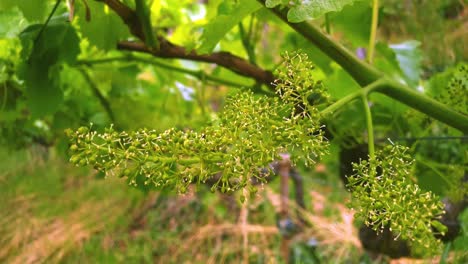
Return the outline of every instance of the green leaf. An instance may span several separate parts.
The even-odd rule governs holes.
[[[331,23],[333,29],[336,28],[341,32],[345,34],[347,40],[351,42],[355,47],[367,47],[369,40],[371,24],[372,15],[371,14],[372,10],[371,7],[367,1],[360,2],[356,2],[355,4],[346,6],[339,12],[334,12],[329,15]]]
[[[334,71],[334,73],[324,80],[324,85],[329,88],[330,95],[334,99],[338,99],[342,98],[351,93],[357,91],[361,89],[359,85],[356,82],[347,72],[340,68]]]
[[[326,1],[320,0],[307,0],[303,1],[300,1],[300,5],[296,5],[290,8],[287,15],[288,21],[294,23],[302,22],[303,21],[317,18],[329,12],[334,11],[339,11],[345,6],[353,3],[360,0],[330,0]]]
[[[413,40],[408,41],[398,44],[390,45],[390,48],[395,52],[398,63],[401,69],[409,81],[409,85],[414,87],[418,85],[418,82],[420,78],[421,69],[422,53],[420,49],[420,42]]]
[[[19,77],[23,79],[25,87],[28,105],[34,118],[55,112],[64,98],[60,87],[59,76],[61,63],[73,64],[80,51],[79,44],[79,39],[73,27],[68,23],[64,17],[59,17],[51,20],[49,24],[45,27],[41,35],[37,37],[43,25],[36,24],[29,26],[20,35],[21,42],[23,48],[21,54],[24,61],[19,67]]]
[[[25,82],[27,101],[28,106],[33,119],[55,112],[60,105],[63,99],[63,93],[54,77],[58,75],[58,69],[54,69],[52,70],[47,66],[50,66],[36,61],[30,64],[23,64],[20,68],[19,72]]]
[[[18,1],[16,0],[3,0],[1,1],[0,2],[0,11],[7,11],[7,10],[12,8],[16,5]]]
[[[120,40],[128,38],[130,35],[128,28],[114,12],[106,12],[103,4],[96,1],[87,1],[90,11],[91,16],[89,21],[86,20],[86,11],[82,1],[76,1],[77,8],[79,8],[78,13],[78,24],[83,37],[87,38],[91,44],[102,50],[108,50],[115,49],[117,42]]]
[[[0,11],[4,11],[12,8],[16,5],[22,13],[25,18],[29,21],[39,21],[45,18],[47,13],[48,1],[44,0],[0,0]]]
[[[388,46],[383,43],[379,43],[375,46],[380,56],[375,61],[374,65],[382,71],[386,72],[390,76],[399,81],[405,83],[414,88],[418,87],[420,78],[422,55],[420,49],[420,43],[417,41],[411,40],[402,43]]]
[[[15,9],[12,9],[0,12],[0,38],[12,38],[17,36],[20,32],[28,23],[22,17],[19,10]]]
[[[48,1],[42,0],[43,1],[31,0],[18,0],[18,6],[23,13],[24,16],[27,20],[32,21],[40,21],[44,19],[47,14],[47,7]]]
[[[268,8],[272,8],[278,5],[283,4],[287,4],[287,1],[283,0],[266,0],[265,5]]]
[[[236,25],[246,16],[256,11],[262,7],[257,1],[245,0],[240,0],[230,11],[232,12],[217,16],[206,25],[202,37],[202,43],[198,50],[199,53],[207,53],[211,52],[219,41]]]

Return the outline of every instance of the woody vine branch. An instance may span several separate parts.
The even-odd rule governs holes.
[[[339,64],[362,86],[366,86],[383,78],[383,84],[371,90],[381,93],[409,106],[457,129],[468,134],[468,116],[461,114],[434,100],[386,77],[375,68],[365,62],[360,60],[345,48],[331,39],[314,26],[306,22],[292,23],[287,20],[287,8],[274,7],[270,10],[296,31],[320,49]],[[272,72],[253,65],[244,59],[226,52],[219,52],[208,54],[198,54],[194,51],[188,51],[183,47],[174,44],[160,36],[157,36],[159,48],[147,47],[144,43],[146,38],[141,24],[135,11],[117,0],[100,0],[120,16],[124,23],[128,25],[131,33],[144,42],[122,42],[118,44],[118,49],[148,53],[156,57],[186,59],[217,64],[244,76],[252,78],[259,82],[270,86],[274,79]],[[264,5],[265,0],[257,0]]]

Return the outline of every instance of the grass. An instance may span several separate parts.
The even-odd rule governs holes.
[[[2,202],[0,206],[0,262],[15,263],[59,262],[71,252],[81,250],[83,245],[94,235],[98,233],[124,228],[130,220],[127,215],[135,205],[145,197],[138,191],[129,189],[123,182],[113,179],[104,181],[96,178],[95,174],[87,170],[77,169],[58,159],[45,160],[29,151],[21,151],[9,153],[5,152],[1,153],[0,193]]]
[[[348,194],[336,192],[336,182],[333,187],[333,193],[327,186],[328,180],[319,184],[307,178],[305,190],[315,189],[306,193],[306,202],[309,210],[299,210],[301,218],[306,222],[299,234],[284,240],[276,227],[276,213],[280,210],[279,195],[275,192],[277,181],[262,189],[256,197],[250,199],[248,203],[240,204],[236,196],[213,194],[200,187],[198,192],[192,189],[186,195],[173,195],[161,192],[144,192],[127,186],[124,180],[116,178],[103,179],[91,170],[75,168],[53,154],[35,150],[9,152],[0,150],[0,257],[0,263],[284,263],[284,245],[291,249],[288,257],[292,263],[378,263],[388,261],[384,257],[373,261],[361,257],[366,255],[361,247],[353,221],[353,212],[341,203]],[[318,245],[312,248],[306,244],[312,240],[317,241]],[[291,211],[296,211],[295,205],[290,203]],[[295,214],[291,214],[293,221],[298,221]]]

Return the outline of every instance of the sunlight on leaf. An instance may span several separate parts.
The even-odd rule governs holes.
[[[245,17],[261,8],[261,6],[258,2],[254,1],[246,0],[240,0],[234,7],[229,10],[224,10],[223,14],[219,14],[205,26],[204,31],[202,37],[202,43],[198,50],[201,53],[207,53],[211,52],[219,41],[236,25]]]
[[[291,7],[287,15],[288,21],[294,23],[302,22],[306,20],[315,19],[329,12],[334,11],[339,11],[345,6],[353,3],[359,0],[331,0],[327,1],[309,0],[303,0],[301,1],[297,1],[295,5]]]

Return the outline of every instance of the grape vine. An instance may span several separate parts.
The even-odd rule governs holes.
[[[237,92],[227,98],[224,109],[205,127],[199,131],[170,129],[160,133],[154,130],[143,129],[132,132],[118,132],[112,127],[101,133],[82,127],[76,131],[67,131],[71,141],[71,163],[83,166],[89,165],[108,174],[128,178],[129,184],[136,186],[139,182],[157,187],[167,187],[182,193],[186,192],[191,183],[204,183],[218,175],[216,182],[211,187],[211,191],[231,192],[245,188],[252,194],[257,191],[251,180],[265,181],[264,169],[272,162],[279,159],[281,153],[291,153],[293,163],[302,162],[309,167],[328,151],[328,143],[320,123],[323,113],[335,108],[329,101],[328,93],[320,81],[316,81],[313,76],[313,65],[304,54],[286,54],[283,63],[276,73],[279,78],[274,83],[278,97],[257,96],[251,92]],[[357,217],[363,219],[366,224],[379,231],[386,227],[397,234],[397,238],[408,240],[416,248],[425,248],[428,255],[440,250],[440,241],[434,237],[433,228],[442,234],[446,228],[436,220],[444,213],[442,204],[436,196],[429,192],[424,192],[411,179],[412,160],[406,147],[398,146],[387,146],[359,164],[353,164],[355,174],[349,177],[349,187],[352,191],[353,200],[351,204],[357,211]],[[329,105],[321,112],[315,105]],[[334,104],[343,105],[339,101]]]

